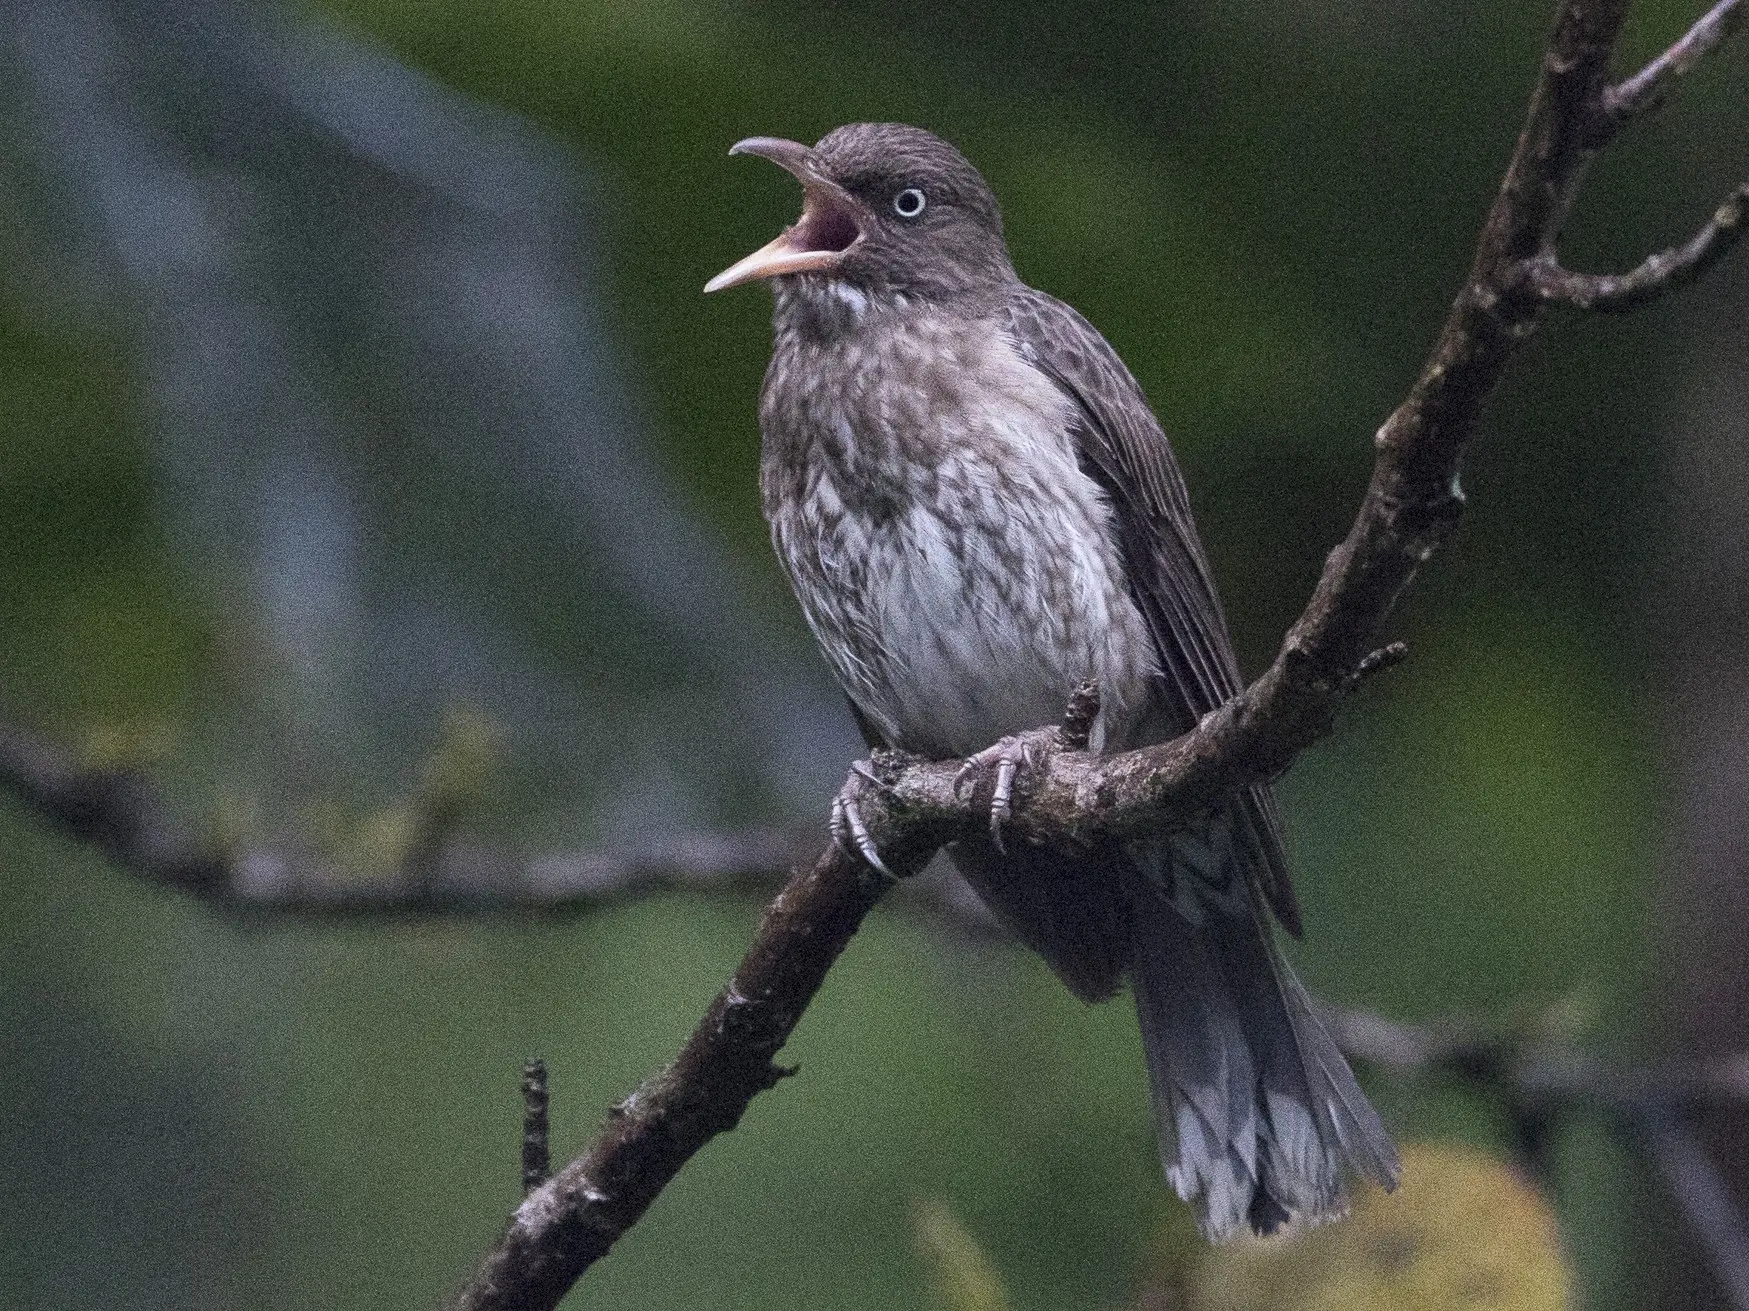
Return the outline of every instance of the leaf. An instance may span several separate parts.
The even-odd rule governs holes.
[[[1463,1146],[1419,1144],[1405,1149],[1403,1183],[1394,1195],[1369,1187],[1360,1194],[1347,1220],[1273,1239],[1254,1239],[1211,1251],[1190,1280],[1189,1307],[1200,1311],[1564,1311],[1572,1304],[1571,1282],[1554,1211],[1522,1175],[1491,1155]]]
[[[917,1245],[931,1273],[937,1305],[948,1311],[1011,1311],[1008,1295],[985,1252],[945,1202],[933,1200],[918,1203],[914,1216],[914,1228]]]
[[[423,765],[419,799],[425,809],[436,812],[458,809],[480,794],[503,763],[504,728],[476,707],[455,704],[446,708],[436,746]]]
[[[122,771],[143,769],[160,763],[171,755],[181,739],[181,726],[171,720],[146,718],[107,722],[86,727],[80,746],[80,763],[89,769]]]

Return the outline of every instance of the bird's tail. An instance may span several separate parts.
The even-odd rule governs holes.
[[[1345,1212],[1349,1179],[1356,1174],[1393,1188],[1401,1170],[1395,1148],[1274,941],[1272,931],[1248,895],[1197,904],[1188,915],[1153,886],[1133,897],[1133,942],[1130,969],[1166,1172],[1177,1193],[1192,1206],[1205,1237],[1218,1241],[1248,1229],[1267,1234],[1292,1216],[1317,1222]]]

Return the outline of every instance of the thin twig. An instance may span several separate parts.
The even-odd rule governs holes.
[[[1098,682],[1087,681],[1078,685],[1071,694],[1061,727],[1061,741],[1064,748],[1077,751],[1086,750],[1101,707],[1101,697]]]
[[[1702,1061],[1670,1061],[1632,1067],[1611,1067],[1564,1043],[1554,1042],[1508,1028],[1470,1025],[1455,1021],[1434,1025],[1405,1024],[1366,1010],[1320,1005],[1318,1015],[1341,1050],[1352,1060],[1404,1077],[1444,1076],[1521,1099],[1559,1103],[1566,1108],[1616,1116],[1638,1116],[1653,1108],[1687,1111],[1749,1111],[1749,1051]]]
[[[1603,96],[1602,109],[1612,132],[1634,119],[1657,109],[1667,100],[1675,82],[1720,45],[1741,26],[1747,9],[1741,0],[1720,0],[1679,39],[1635,74],[1608,89]]]
[[[551,1175],[550,1152],[548,1073],[544,1060],[535,1057],[524,1065],[521,1087],[524,1103],[524,1113],[521,1152],[521,1182],[524,1196],[543,1185]]]
[[[1550,255],[1528,262],[1525,269],[1538,295],[1546,300],[1568,304],[1583,310],[1608,313],[1625,312],[1694,281],[1729,250],[1743,236],[1745,212],[1749,205],[1749,182],[1735,187],[1695,236],[1682,245],[1652,254],[1630,272],[1617,275],[1584,274],[1565,269]]]
[[[1355,682],[1366,680],[1394,668],[1407,658],[1409,651],[1406,641],[1396,640],[1371,652],[1360,661],[1355,670]]]

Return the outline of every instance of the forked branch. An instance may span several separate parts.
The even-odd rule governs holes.
[[[1696,235],[1683,245],[1652,254],[1632,270],[1615,276],[1571,272],[1558,264],[1552,255],[1526,266],[1532,286],[1544,300],[1564,303],[1579,309],[1607,313],[1625,312],[1692,282],[1726,254],[1743,235],[1745,210],[1749,203],[1749,182],[1735,188]]]

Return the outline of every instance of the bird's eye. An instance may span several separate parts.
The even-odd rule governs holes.
[[[894,211],[902,218],[913,219],[919,216],[925,209],[927,202],[924,192],[912,186],[897,193],[892,202]]]

